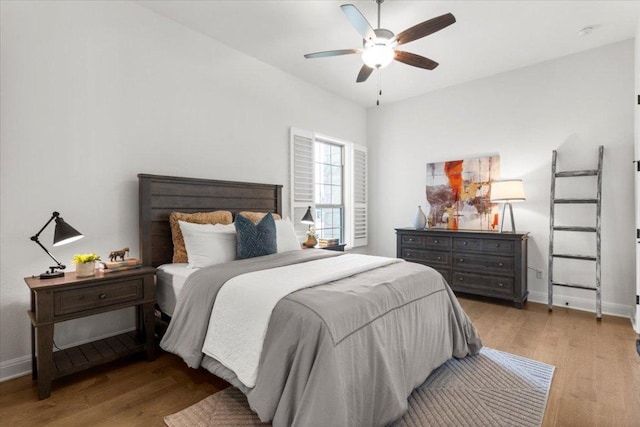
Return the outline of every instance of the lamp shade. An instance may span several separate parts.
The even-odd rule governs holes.
[[[85,236],[64,221],[64,219],[58,216],[54,219],[56,224],[54,233],[53,246],[59,246],[67,244],[80,239]]]
[[[309,206],[304,216],[301,221],[301,223],[306,224],[314,224],[314,220],[311,211],[311,206]]]
[[[491,191],[490,202],[517,202],[526,200],[523,184],[522,180],[516,179],[511,180],[497,180],[491,182]]]

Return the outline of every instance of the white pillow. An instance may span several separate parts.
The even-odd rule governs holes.
[[[179,221],[179,226],[184,238],[185,246],[188,258],[188,268],[199,268],[231,261],[235,260],[236,252],[236,239],[235,226],[232,224],[225,225],[221,224],[198,224],[181,221]]]
[[[298,240],[294,227],[293,223],[288,219],[275,220],[277,237],[277,251],[278,253],[295,250],[301,250],[301,244]]]

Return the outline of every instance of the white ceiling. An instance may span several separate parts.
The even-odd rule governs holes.
[[[436,33],[402,46],[404,50],[422,55],[441,63],[434,71],[427,71],[396,62],[381,71],[382,103],[395,102],[441,88],[499,73],[634,37],[640,16],[640,1],[415,1],[387,0],[382,5],[381,26],[396,33],[424,21],[451,11],[456,18],[456,23]],[[303,54],[320,51],[361,47],[362,40],[339,7],[350,0],[295,1],[139,0],[136,3],[295,76],[367,107],[375,105],[378,85],[377,71],[364,83],[356,83],[356,76],[362,64],[359,54],[328,58],[304,59]],[[375,28],[377,20],[377,6],[374,0],[351,1]],[[586,26],[594,26],[594,30],[589,36],[580,36],[577,31]]]

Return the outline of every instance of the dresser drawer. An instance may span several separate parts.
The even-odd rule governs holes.
[[[434,265],[434,267],[433,268],[441,274],[444,278],[447,283],[447,284],[451,283],[451,270],[443,268],[438,267]]]
[[[486,272],[493,272],[506,275],[512,275],[514,271],[513,264],[513,258],[509,257],[494,256],[488,255],[461,253],[453,253],[453,266],[457,269],[471,269]]]
[[[433,251],[418,249],[412,249],[404,248],[402,251],[402,258],[408,261],[421,262],[427,263],[429,265],[450,265],[450,252]]]
[[[483,247],[483,239],[471,238],[453,238],[453,250],[466,250],[470,251],[481,252]]]
[[[422,244],[423,240],[421,236],[413,235],[402,235],[401,240],[402,245],[405,246],[422,246]]]
[[[510,255],[514,253],[514,241],[491,239],[484,239],[482,243],[482,250],[485,252],[492,252],[500,254],[505,254]]]
[[[434,249],[447,250],[451,249],[452,243],[451,237],[433,236],[423,236],[423,246],[427,248]]]
[[[117,304],[142,299],[144,294],[143,289],[143,277],[139,278],[107,284],[83,287],[56,292],[54,294],[54,315],[59,316]]]
[[[456,271],[453,271],[451,285],[454,290],[489,296],[512,296],[514,289],[514,282],[512,278],[482,275]]]
[[[493,239],[465,238],[454,238],[453,245],[454,250],[477,252],[492,252],[498,254],[504,254],[511,255],[514,251],[514,242],[512,241]]]

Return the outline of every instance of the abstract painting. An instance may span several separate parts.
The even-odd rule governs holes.
[[[427,164],[426,189],[426,197],[430,207],[428,218],[429,225],[436,228],[481,230],[496,230],[498,225],[498,205],[490,202],[490,182],[499,179],[500,156],[492,156]]]

